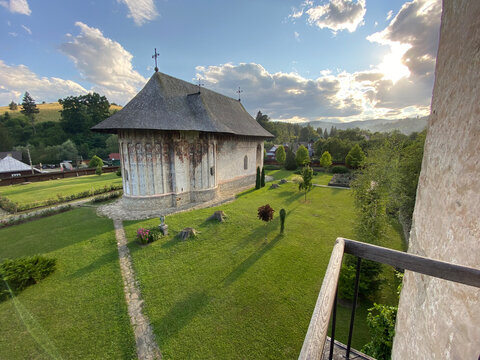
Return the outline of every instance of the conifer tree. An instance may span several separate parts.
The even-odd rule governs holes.
[[[264,187],[265,185],[265,169],[263,166],[261,174],[261,187]]]
[[[31,122],[34,130],[34,134],[36,133],[35,128],[34,122],[35,118],[35,114],[39,113],[39,110],[36,105],[34,100],[30,95],[28,92],[25,92],[22,103],[22,108],[21,113],[27,116]]]
[[[256,183],[255,187],[256,189],[260,189],[261,185],[261,180],[260,167],[257,167],[256,178]]]

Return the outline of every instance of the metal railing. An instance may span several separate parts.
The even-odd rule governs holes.
[[[337,293],[337,286],[344,252],[357,257],[357,261],[354,296],[346,353],[346,358],[349,359],[355,314],[358,296],[358,291],[361,261],[363,259],[370,260],[427,275],[463,284],[480,288],[480,269],[471,268],[390,249],[343,238],[337,238],[330,259],[302,348],[298,360],[322,359],[331,314],[333,310],[330,349],[330,360],[332,357],[335,332]]]

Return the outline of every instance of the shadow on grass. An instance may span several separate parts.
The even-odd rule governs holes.
[[[201,292],[197,291],[191,293],[184,298],[173,305],[165,316],[152,324],[154,329],[156,329],[157,333],[162,334],[156,339],[161,350],[167,342],[168,343],[169,338],[173,337],[187,325],[189,324],[191,320],[195,317],[197,313],[209,303],[210,297],[205,290]]]
[[[224,286],[229,286],[234,282],[243,274],[253,265],[267,252],[273,248],[283,236],[282,234],[278,234],[275,238],[263,246],[252,254],[235,268],[223,281]]]
[[[99,257],[95,260],[86,266],[76,271],[68,276],[67,279],[76,279],[95,271],[105,265],[109,263],[118,259],[118,250],[116,249],[109,252]]]
[[[255,187],[254,188],[247,190],[236,195],[235,197],[238,198],[242,197],[251,193],[257,190]]]
[[[303,192],[293,191],[284,190],[284,191],[279,192],[277,195],[282,198],[288,204],[290,204],[302,197],[304,194]]]

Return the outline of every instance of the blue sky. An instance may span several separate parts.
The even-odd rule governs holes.
[[[433,83],[441,10],[441,0],[388,1],[358,0],[289,1],[285,0],[216,1],[117,0],[95,1],[70,1],[0,0],[0,105],[6,105],[12,100],[20,102],[24,92],[28,90],[37,101],[55,101],[59,98],[95,91],[107,96],[109,100],[123,105],[137,93],[153,73],[153,48],[158,49],[160,71],[187,81],[200,77],[206,87],[233,97],[239,85],[243,89],[242,103],[253,116],[259,110],[278,120],[295,122],[311,120],[332,120],[347,121],[377,118],[398,118],[428,114]]]

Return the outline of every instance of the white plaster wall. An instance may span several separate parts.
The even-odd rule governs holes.
[[[445,0],[443,12],[432,107],[417,195],[408,252],[480,269],[480,1],[456,0]],[[480,289],[450,282],[406,271],[399,307],[392,355],[392,359],[478,359],[480,354]]]
[[[245,138],[228,138],[224,139],[220,138],[217,141],[217,180],[219,184],[253,175],[256,176],[256,171],[257,163],[259,164],[261,169],[263,165],[263,139],[258,140]],[[247,169],[244,169],[244,159],[247,155],[248,163]],[[259,157],[259,161],[257,162],[257,146],[260,145]]]

